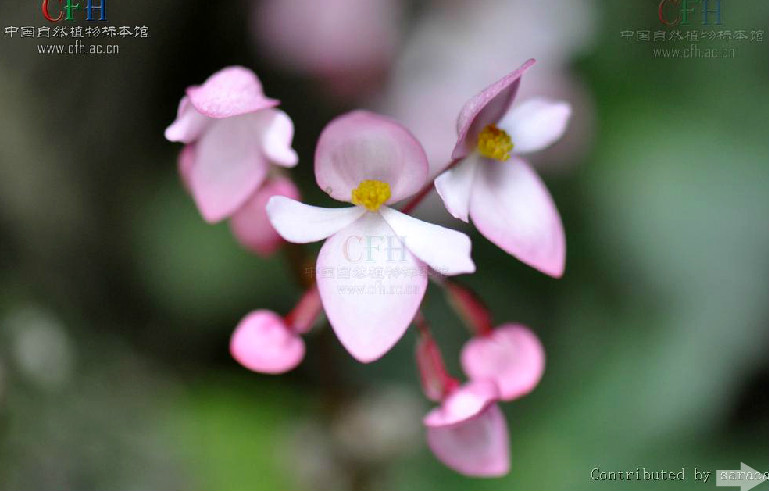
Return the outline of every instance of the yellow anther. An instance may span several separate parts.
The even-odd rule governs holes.
[[[514,147],[510,135],[506,132],[498,128],[492,124],[488,124],[479,135],[477,147],[479,152],[485,157],[501,161],[507,161],[510,157],[510,153]]]
[[[356,189],[352,191],[352,203],[358,205],[363,206],[370,211],[375,211],[391,197],[391,189],[388,183],[375,180],[363,180]]]

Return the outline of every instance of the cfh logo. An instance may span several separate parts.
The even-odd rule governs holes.
[[[345,241],[343,245],[343,255],[348,262],[357,263],[362,261],[369,262],[374,262],[381,258],[381,254],[386,254],[388,262],[398,261],[402,262],[406,262],[406,250],[403,244],[404,238],[393,236],[349,236]]]
[[[47,20],[54,23],[59,22],[62,20],[75,21],[74,11],[81,10],[81,3],[73,3],[73,0],[43,0],[42,3],[42,13]],[[99,5],[94,5],[94,0],[86,0],[86,4],[84,9],[86,21],[107,21],[106,14],[106,0],[99,0]],[[58,3],[58,15],[54,18],[51,11],[52,9],[51,3]],[[98,11],[99,16],[98,20],[94,18],[94,10]]]
[[[721,6],[721,0],[662,0],[659,4],[658,14],[661,23],[670,27],[675,27],[681,25],[688,25],[690,22],[690,17],[697,15],[698,7],[702,17],[702,25],[710,25],[710,21],[715,17],[715,25],[722,25]]]

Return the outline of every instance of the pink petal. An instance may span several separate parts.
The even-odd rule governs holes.
[[[243,67],[233,66],[225,68],[209,77],[202,86],[195,86],[187,88],[187,94],[192,104],[200,113],[211,118],[227,118],[278,106],[278,101],[267,98],[263,94],[261,84],[253,72]]]
[[[263,127],[263,115],[253,114],[218,120],[211,125],[196,144],[195,153],[195,163],[191,167],[189,175],[189,185],[194,198],[204,218],[210,222],[216,222],[232,214],[243,205],[263,181],[268,169],[268,164],[260,149],[260,134],[258,130]]]
[[[188,144],[183,147],[178,156],[178,169],[180,177],[184,185],[188,192],[190,191],[190,178],[195,161],[196,156],[195,153],[195,145],[194,143]]]
[[[362,181],[371,179],[389,183],[392,195],[388,203],[395,202],[414,194],[425,184],[428,176],[428,162],[423,149],[410,132],[393,120],[388,118],[364,111],[356,111],[337,118],[327,125],[319,139],[315,156],[315,172],[318,185],[335,199],[350,202],[352,192]]]
[[[190,102],[188,97],[183,97],[179,106],[176,119],[165,131],[165,136],[167,140],[177,142],[190,143],[197,139],[203,132],[211,121],[211,119],[198,112]]]
[[[298,162],[298,156],[291,146],[294,133],[294,127],[290,118],[282,111],[275,110],[270,112],[271,116],[265,125],[263,136],[263,151],[265,155],[272,163],[285,167],[294,167]]]
[[[284,197],[276,196],[269,200],[266,207],[267,214],[275,230],[287,241],[297,243],[307,243],[322,240],[338,232],[353,223],[365,213],[365,209],[357,206],[346,208],[322,208],[309,205]]]
[[[498,389],[493,382],[485,380],[477,380],[468,383],[456,389],[442,402],[441,406],[429,412],[423,420],[424,424],[429,427],[442,427],[454,425],[468,420],[478,415],[498,399]]]
[[[565,262],[565,237],[560,217],[551,197],[542,181],[525,161],[514,158],[506,162],[488,161],[479,166],[471,199],[470,214],[478,230],[488,239],[523,262],[553,277],[560,277],[563,273]]]
[[[545,364],[545,353],[540,341],[529,329],[521,325],[505,324],[494,330],[490,335],[471,339],[463,348],[461,358],[463,369],[471,380],[487,380],[495,382],[499,390],[501,400],[513,400],[531,392],[536,386],[543,375]]]
[[[428,445],[439,460],[449,467],[465,475],[481,477],[497,477],[509,473],[510,463],[508,433],[505,418],[497,404],[491,404],[481,414],[471,419],[452,426],[444,427],[427,427],[427,434]]]
[[[528,100],[512,109],[503,117],[498,126],[510,135],[514,146],[514,152],[519,155],[541,150],[549,146],[559,139],[564,133],[571,114],[571,107],[569,103],[560,101],[551,101],[540,97]]]
[[[325,312],[338,338],[354,358],[365,363],[373,361],[381,357],[400,339],[414,317],[426,290],[427,277],[420,262],[402,245],[392,230],[378,213],[367,213],[352,224],[328,239],[323,246],[317,260],[317,282]]]
[[[390,208],[384,207],[379,211],[397,236],[401,237],[409,251],[440,274],[451,275],[475,272],[475,266],[471,258],[471,242],[468,236],[460,232],[425,222]]]
[[[230,227],[237,240],[248,249],[260,255],[265,256],[271,255],[280,247],[282,240],[271,224],[267,215],[265,207],[269,199],[274,196],[283,196],[293,199],[299,199],[299,191],[290,179],[283,177],[277,177],[268,181],[254,194],[252,198],[231,217]]]
[[[488,124],[496,124],[508,110],[518,90],[521,76],[535,63],[535,59],[529,59],[520,67],[485,89],[480,93],[468,101],[462,109],[458,118],[457,127],[458,138],[452,155],[453,159],[463,158],[473,151],[476,146],[478,136],[481,130]]]
[[[290,331],[285,324],[282,318],[273,312],[265,310],[259,310],[251,313],[239,323],[231,338],[230,349],[232,356],[245,367],[253,371],[274,374],[284,373],[296,367],[302,360],[305,350],[304,344],[301,337]]]
[[[479,158],[475,154],[471,154],[460,163],[451,169],[447,170],[437,177],[434,183],[435,187],[445,206],[451,215],[467,223],[469,219],[470,198],[472,190]]]

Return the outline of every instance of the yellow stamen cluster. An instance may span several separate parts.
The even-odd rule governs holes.
[[[352,203],[358,205],[363,206],[370,211],[377,211],[391,196],[391,189],[388,183],[375,180],[363,180],[356,189],[352,191]]]
[[[479,152],[485,157],[500,161],[507,161],[510,157],[510,153],[514,147],[510,135],[506,132],[498,128],[492,124],[488,124],[479,135],[477,147]]]

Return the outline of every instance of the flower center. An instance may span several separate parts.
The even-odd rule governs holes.
[[[356,189],[352,191],[352,204],[363,206],[370,211],[375,211],[391,197],[391,190],[389,184],[378,180],[363,180]]]
[[[485,157],[500,161],[507,161],[510,157],[510,153],[514,147],[510,135],[506,132],[498,128],[493,124],[489,124],[483,129],[478,138],[477,150]]]

